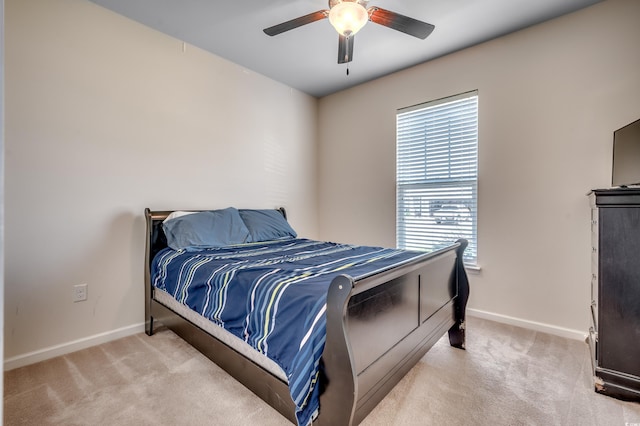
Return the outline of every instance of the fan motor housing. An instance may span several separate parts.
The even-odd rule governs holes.
[[[336,5],[343,2],[354,2],[359,4],[366,8],[368,3],[369,3],[369,0],[329,0],[329,8],[332,8]]]

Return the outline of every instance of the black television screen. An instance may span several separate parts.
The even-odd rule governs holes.
[[[619,129],[614,132],[613,153],[612,186],[619,186],[640,185],[640,119],[632,123]]]

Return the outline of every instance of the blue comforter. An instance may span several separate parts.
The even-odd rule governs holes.
[[[299,425],[308,425],[319,408],[319,390],[317,384],[320,372],[319,364],[325,341],[326,320],[325,316],[327,292],[332,279],[339,274],[346,274],[356,278],[415,257],[422,253],[375,247],[366,247],[298,239],[290,239],[203,250],[198,252],[176,251],[167,248],[157,253],[152,266],[152,284],[172,295],[176,300],[237,336],[277,363],[286,373],[292,398],[297,408],[296,414]]]

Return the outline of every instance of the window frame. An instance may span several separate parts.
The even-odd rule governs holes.
[[[479,94],[475,90],[399,109],[396,113],[396,244],[398,248],[431,251],[436,250],[459,238],[466,238],[470,245],[465,252],[464,261],[467,266],[477,267],[478,150]]]

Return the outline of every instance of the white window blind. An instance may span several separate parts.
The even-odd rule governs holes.
[[[398,248],[432,251],[446,246],[459,238],[466,238],[469,243],[464,256],[465,263],[475,265],[477,257],[477,163],[478,141],[478,97],[475,91],[403,109],[397,111],[397,220],[396,224]]]

